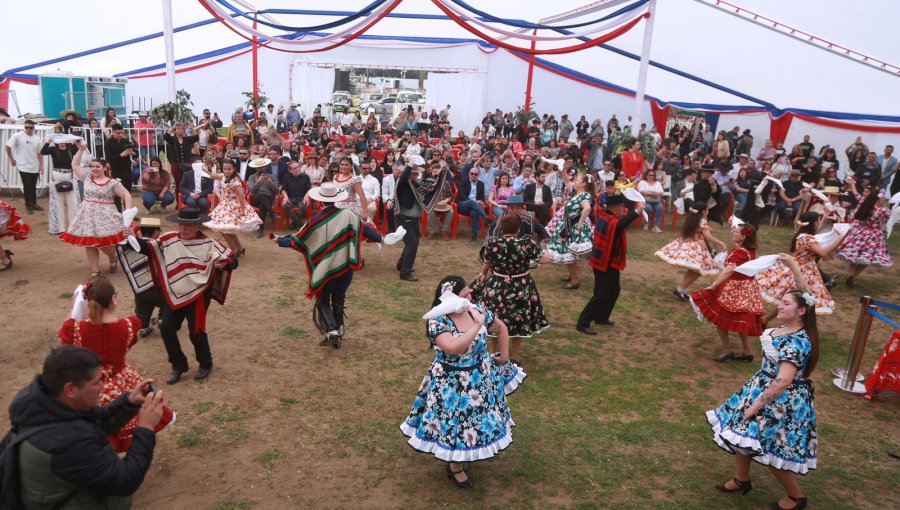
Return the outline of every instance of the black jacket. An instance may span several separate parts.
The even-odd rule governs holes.
[[[135,144],[126,138],[119,140],[110,137],[105,143],[105,151],[106,159],[109,163],[114,177],[118,175],[131,175],[132,168],[130,156],[123,156],[120,154],[128,148],[134,148]]]
[[[156,437],[152,431],[139,427],[134,430],[132,445],[123,459],[116,454],[107,437],[129,422],[139,412],[139,407],[131,406],[126,393],[108,405],[85,413],[76,411],[61,404],[45,393],[39,374],[29,386],[19,392],[10,406],[10,419],[14,427],[25,427],[82,420],[88,422],[87,426],[64,425],[37,432],[20,444],[20,481],[24,503],[58,504],[69,496],[70,507],[86,507],[85,502],[94,501],[97,508],[112,506],[106,498],[127,498],[139,488],[151,464]],[[71,496],[71,486],[78,487],[78,492]]]
[[[528,183],[523,190],[523,201],[527,204],[532,204],[535,202],[536,190],[536,183]],[[548,186],[545,183],[542,187],[542,202],[545,204],[552,204],[553,199],[552,192]]]
[[[76,150],[73,144],[69,145],[66,150],[62,150],[58,146],[45,143],[40,152],[43,155],[49,155],[53,163],[53,168],[61,170],[72,170],[72,160]]]
[[[180,182],[178,190],[185,198],[194,192],[195,184],[194,171],[191,169],[185,171]],[[199,194],[201,198],[205,197],[213,192],[213,181],[207,177],[201,177],[201,184]]]
[[[472,183],[467,174],[464,171],[464,177],[457,182],[458,192],[456,201],[459,203],[468,200],[472,189]],[[485,201],[485,196],[484,183],[479,180],[475,182],[477,186],[476,195],[476,200],[481,201]]]

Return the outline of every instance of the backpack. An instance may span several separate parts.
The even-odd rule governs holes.
[[[20,484],[18,447],[23,441],[40,432],[51,429],[71,426],[78,427],[87,427],[91,425],[83,420],[77,419],[43,424],[30,427],[13,427],[0,442],[0,510],[18,510],[22,508],[22,504],[20,500]],[[76,491],[54,508],[59,508],[65,505],[71,497],[75,495]]]

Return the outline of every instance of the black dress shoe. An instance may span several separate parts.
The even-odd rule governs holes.
[[[45,210],[40,206],[36,204],[35,203],[32,207],[32,210],[41,212]]]
[[[598,332],[589,326],[580,326],[576,327],[576,329],[581,332],[588,335],[592,335],[593,336],[598,334]]]
[[[178,382],[185,371],[174,369],[166,381],[168,385],[172,385]]]
[[[595,321],[596,324],[607,326],[614,326],[615,324],[615,322],[607,319],[608,320],[600,321]]]
[[[402,274],[400,276],[401,281],[402,280],[413,282],[416,282],[420,280],[415,276],[411,274],[406,275]]]
[[[210,375],[212,368],[213,367],[208,367],[210,368],[201,368],[194,374],[193,379],[197,381],[205,379]]]

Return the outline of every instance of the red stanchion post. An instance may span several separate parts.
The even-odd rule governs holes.
[[[841,390],[858,394],[865,393],[865,386],[858,379],[859,368],[865,349],[872,322],[872,317],[868,312],[870,308],[874,308],[871,303],[872,299],[868,296],[864,296],[860,299],[861,307],[847,363],[844,369],[833,369],[831,373],[837,376],[832,382]]]

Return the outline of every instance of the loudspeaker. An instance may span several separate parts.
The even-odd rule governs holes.
[[[342,71],[336,69],[335,71],[336,75],[335,80],[335,91],[350,91],[350,71]]]

